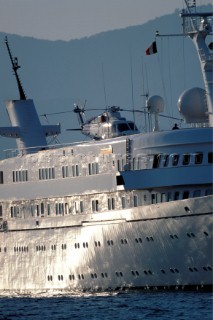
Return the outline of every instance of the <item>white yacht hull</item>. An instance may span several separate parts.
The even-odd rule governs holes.
[[[212,284],[212,196],[197,198],[178,201],[97,214],[63,217],[49,220],[45,218],[41,220],[39,225],[32,225],[32,218],[29,223],[21,221],[8,221],[9,229],[0,233],[1,248],[0,259],[0,289],[14,291],[59,290],[105,290],[130,287],[131,288],[210,288]]]

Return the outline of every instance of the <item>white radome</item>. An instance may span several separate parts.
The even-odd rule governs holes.
[[[196,87],[187,90],[183,92],[180,96],[178,100],[178,107],[179,111],[183,116],[185,119],[186,123],[203,123],[208,122],[208,109],[206,99],[206,95],[205,90],[201,88]]]

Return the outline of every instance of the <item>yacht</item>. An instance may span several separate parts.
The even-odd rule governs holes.
[[[60,145],[47,144],[47,137],[54,137],[60,134],[60,125],[41,125],[33,100],[26,98],[18,73],[19,66],[17,58],[13,58],[7,38],[6,44],[19,90],[20,99],[7,101],[6,107],[12,126],[0,128],[0,135],[16,140],[17,146],[16,150],[7,150],[0,164],[0,291],[27,292],[61,290],[112,290],[130,288],[171,290],[175,289],[212,290],[212,261],[213,163],[213,102],[213,83],[212,79],[213,65],[212,42],[208,43],[208,36],[212,34],[212,12],[198,12],[194,1],[185,1],[186,7],[181,13],[183,24],[183,36],[188,36],[194,44],[197,51],[204,82],[204,88],[192,88],[183,92],[178,101],[179,110],[187,125],[186,129],[175,127],[169,130],[160,130],[158,119],[163,110],[164,103],[162,98],[156,95],[147,98],[146,110],[143,115],[154,118],[154,129],[149,132],[140,132],[134,123],[121,116],[122,109],[113,106],[108,108],[101,114],[89,120],[85,118],[84,108],[76,105],[74,110],[80,122],[80,130],[91,140]],[[154,54],[153,46],[145,53]],[[156,38],[163,36],[158,31]]]

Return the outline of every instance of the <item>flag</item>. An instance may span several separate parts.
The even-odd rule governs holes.
[[[157,53],[157,48],[156,41],[154,41],[146,50],[146,55],[149,55]]]

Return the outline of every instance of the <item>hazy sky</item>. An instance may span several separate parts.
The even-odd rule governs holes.
[[[27,36],[31,36],[42,39],[59,40],[68,40],[92,35],[101,32],[126,27],[128,26],[142,24],[149,20],[167,13],[173,13],[176,8],[182,8],[185,0],[0,0],[0,32],[12,33]],[[197,0],[197,5],[211,3],[213,0]]]

